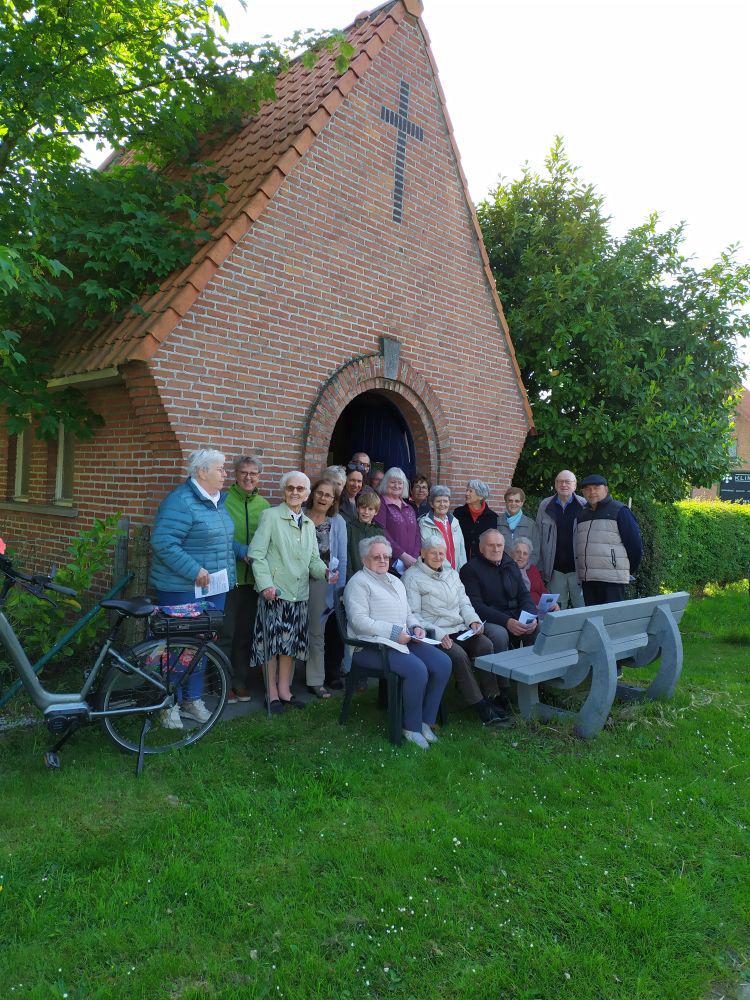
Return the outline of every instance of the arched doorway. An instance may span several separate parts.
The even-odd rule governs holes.
[[[367,391],[359,395],[346,406],[336,422],[331,439],[328,455],[329,464],[346,464],[355,452],[362,451],[369,455],[374,467],[380,466],[384,470],[394,466],[400,467],[409,479],[417,473],[416,451],[413,436],[405,417],[397,405],[377,391]]]

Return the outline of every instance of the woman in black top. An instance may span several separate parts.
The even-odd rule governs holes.
[[[498,528],[498,514],[486,504],[489,497],[489,487],[482,481],[478,479],[471,479],[467,485],[465,495],[466,503],[454,510],[453,514],[457,519],[461,528],[465,542],[467,559],[470,560],[479,554],[479,538],[484,531]]]

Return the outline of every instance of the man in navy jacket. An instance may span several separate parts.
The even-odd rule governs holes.
[[[479,537],[479,554],[461,568],[460,576],[472,605],[485,622],[485,631],[498,652],[508,648],[509,640],[511,645],[519,645],[522,640],[533,635],[537,626],[536,620],[523,626],[517,618],[523,610],[536,616],[537,609],[523,580],[519,567],[504,551],[505,539],[498,529],[488,529]]]

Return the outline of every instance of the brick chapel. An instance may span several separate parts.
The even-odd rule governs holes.
[[[205,153],[227,177],[228,194],[220,224],[189,265],[120,322],[68,341],[57,358],[54,385],[81,388],[106,422],[88,442],[73,442],[62,430],[55,447],[35,440],[30,430],[16,439],[0,438],[0,522],[6,541],[33,543],[37,560],[62,559],[70,537],[107,513],[122,512],[135,524],[150,521],[162,497],[184,477],[185,456],[198,446],[216,447],[231,458],[252,451],[263,456],[262,492],[277,503],[279,474],[298,467],[313,475],[330,462],[346,462],[355,450],[365,450],[386,468],[394,464],[455,488],[458,504],[467,478],[478,476],[489,483],[495,504],[510,481],[532,417],[460,161],[422,14],[422,0],[394,0],[358,17],[345,33],[356,51],[346,72],[339,76],[328,52],[310,70],[297,61],[278,79],[277,96],[236,134]]]

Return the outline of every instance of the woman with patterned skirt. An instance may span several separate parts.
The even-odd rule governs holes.
[[[291,692],[295,658],[306,660],[308,652],[308,612],[309,578],[324,580],[327,575],[326,567],[319,555],[315,528],[312,522],[302,511],[302,506],[310,493],[310,480],[303,472],[293,471],[282,476],[280,486],[285,502],[263,512],[249,551],[255,582],[260,598],[253,639],[254,662],[264,666],[267,702],[270,712],[278,715],[289,705],[303,707]]]

